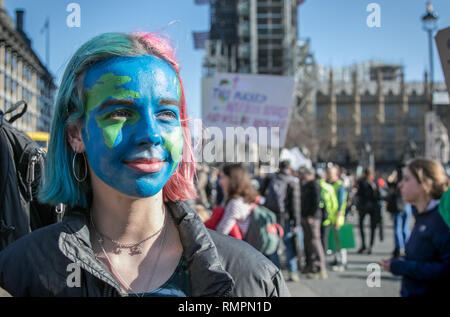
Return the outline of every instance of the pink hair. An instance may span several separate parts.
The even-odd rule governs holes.
[[[163,198],[165,202],[170,201],[186,200],[196,198],[197,194],[193,182],[195,170],[193,152],[187,114],[183,83],[180,77],[179,72],[180,68],[178,63],[175,58],[175,51],[168,41],[155,33],[138,32],[132,34],[138,41],[146,46],[155,55],[161,57],[165,60],[173,67],[177,74],[181,88],[180,111],[180,118],[183,137],[183,150],[182,157],[176,170],[163,188]]]

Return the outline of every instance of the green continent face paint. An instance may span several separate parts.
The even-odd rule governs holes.
[[[112,148],[120,132],[125,124],[133,125],[140,120],[140,116],[137,111],[129,110],[122,110],[118,109],[120,110],[111,111],[95,118],[96,121],[99,128],[103,129],[103,135],[105,143],[108,148]],[[129,112],[129,117],[119,117],[113,118],[114,113],[121,111],[125,111]]]
[[[140,94],[136,91],[131,90],[127,90],[123,88],[116,88],[131,81],[131,78],[128,76],[117,76],[112,73],[106,73],[99,78],[94,86],[90,89],[86,89],[86,123],[89,119],[90,112],[98,106],[109,98],[119,99],[136,98],[141,98]],[[86,132],[89,140],[89,135],[86,124]],[[106,137],[105,140],[106,143]]]
[[[183,145],[183,136],[180,127],[176,127],[169,133],[162,132],[162,135],[165,141],[163,146],[170,152],[173,160],[173,164],[171,172],[172,173],[176,167],[181,158]]]

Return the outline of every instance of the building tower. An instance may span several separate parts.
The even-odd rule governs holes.
[[[298,27],[297,14],[297,8],[298,0],[210,0],[210,6],[211,24],[209,34],[209,38],[205,40],[204,46],[206,51],[206,55],[203,63],[206,76],[211,75],[215,72],[232,72],[262,74],[284,75],[293,76],[295,72],[295,67],[297,47],[297,31]]]

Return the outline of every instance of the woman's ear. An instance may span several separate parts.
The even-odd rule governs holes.
[[[67,135],[68,141],[72,148],[74,152],[78,153],[82,153],[86,151],[82,136],[81,129],[80,125],[76,124],[77,125],[68,126],[67,129]]]
[[[422,183],[423,188],[426,194],[429,195],[430,195],[430,194],[432,190],[432,180],[428,178],[425,178],[423,182]]]

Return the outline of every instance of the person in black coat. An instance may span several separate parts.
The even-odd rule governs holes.
[[[400,189],[398,185],[401,180],[401,168],[397,168],[387,179],[387,185],[389,193],[386,199],[387,204],[386,209],[391,215],[394,221],[394,239],[395,247],[392,253],[394,258],[404,255],[405,247],[406,243],[409,238],[411,232],[410,225],[412,213],[410,205],[405,203],[402,199]]]
[[[357,203],[359,214],[359,225],[362,245],[358,251],[360,254],[364,252],[371,254],[375,239],[375,231],[380,219],[380,211],[379,200],[380,196],[378,188],[374,178],[374,171],[369,167],[364,170],[364,174],[357,184],[358,190],[356,195],[357,197]],[[364,227],[364,219],[368,214],[370,218],[370,245],[367,249]]]
[[[302,214],[301,220],[304,236],[305,262],[306,265],[303,272],[309,274],[314,274],[326,271],[326,263],[325,254],[321,238],[322,211],[320,207],[321,195],[321,188],[315,178],[315,171],[311,168],[305,168],[300,172],[302,173],[301,200],[301,206]]]

